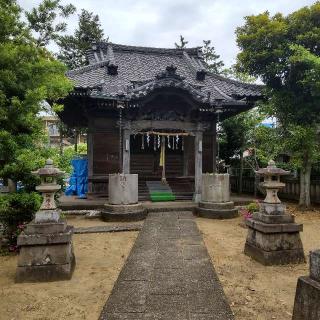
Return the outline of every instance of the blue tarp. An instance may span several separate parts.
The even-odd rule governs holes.
[[[75,159],[71,160],[71,163],[73,167],[73,172],[71,176],[69,181],[69,185],[66,189],[64,194],[68,196],[72,195],[76,195],[80,198],[85,198],[88,190],[88,170],[87,166],[88,164],[87,159],[82,158],[80,159]]]

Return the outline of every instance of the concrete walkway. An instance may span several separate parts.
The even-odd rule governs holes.
[[[130,254],[121,272],[110,296],[100,316],[100,320],[225,320],[234,319],[221,285],[214,270],[193,216],[190,212],[171,212],[167,213],[150,213],[147,218]]]

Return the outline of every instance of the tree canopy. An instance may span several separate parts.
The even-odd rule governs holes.
[[[271,112],[279,121],[283,136],[286,140],[287,152],[291,153],[296,162],[300,164],[301,182],[300,205],[305,206],[310,206],[310,179],[311,165],[317,160],[320,153],[319,143],[318,128],[320,117],[319,66],[320,49],[319,45],[320,39],[320,1],[315,4],[301,9],[286,16],[279,13],[273,16],[268,12],[253,16],[246,17],[244,26],[237,28],[236,32],[238,45],[241,51],[238,56],[237,67],[239,71],[244,72],[261,79],[266,84],[267,94],[270,100]],[[304,146],[304,152],[299,151],[298,146]]]
[[[79,16],[78,25],[73,35],[66,35],[59,37],[57,43],[60,49],[58,54],[58,58],[67,65],[71,69],[79,67],[84,65],[87,63],[86,56],[86,52],[92,45],[94,43],[104,40],[104,33],[100,23],[99,16],[94,14],[93,13],[83,9]]]
[[[43,135],[43,125],[37,114],[42,110],[44,100],[54,102],[63,97],[72,89],[73,85],[65,76],[66,68],[62,63],[58,61],[44,48],[38,45],[38,41],[32,37],[30,30],[21,20],[21,9],[14,0],[0,0],[0,23],[2,27],[0,33],[0,176],[10,178],[16,181],[25,179],[29,174],[30,170],[34,168],[35,164],[39,159],[40,146]]]

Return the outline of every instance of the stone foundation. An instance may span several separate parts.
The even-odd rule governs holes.
[[[278,207],[280,205],[276,204],[272,210],[272,205],[268,205],[266,211],[258,212],[254,214],[252,219],[248,219],[246,222],[248,229],[248,233],[244,250],[244,253],[264,265],[277,265],[301,263],[305,262],[303,247],[299,233],[303,230],[303,226],[294,223],[294,217],[289,215],[283,214],[284,206]],[[264,203],[261,207],[263,211],[266,207]],[[271,212],[275,214],[269,214],[268,212]]]
[[[234,207],[234,203],[229,201],[229,202],[220,203],[208,202],[201,201],[198,205],[200,206],[195,209],[195,214],[201,217],[215,219],[229,219],[234,218],[238,216],[238,211],[239,210]]]
[[[20,246],[20,251],[18,259],[18,264],[16,272],[16,282],[42,282],[62,280],[67,280],[71,279],[75,265],[75,260],[72,243],[73,227],[67,225],[65,221],[60,221],[56,223],[37,223],[33,222],[27,225],[25,230],[18,238],[18,246]]]
[[[101,212],[101,216],[102,220],[110,222],[113,221],[113,222],[120,221],[126,222],[144,220],[147,214],[147,213],[145,209],[140,202],[136,204],[126,205],[119,205],[105,204],[105,209]]]

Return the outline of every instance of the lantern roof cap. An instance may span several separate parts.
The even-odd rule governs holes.
[[[53,165],[53,160],[51,159],[47,159],[44,167],[32,172],[32,174],[37,175],[41,177],[55,177],[62,176],[65,172],[62,171],[58,168]]]
[[[268,164],[269,165],[265,168],[260,169],[255,173],[264,176],[280,176],[289,175],[290,173],[290,171],[283,170],[282,168],[278,168],[274,160],[269,160]]]

